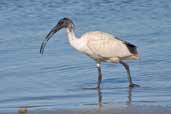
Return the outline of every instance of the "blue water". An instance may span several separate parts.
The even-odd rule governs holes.
[[[110,105],[110,107],[117,107],[131,105],[152,105],[171,106],[171,51],[171,0],[122,0],[93,0],[95,1],[87,0],[82,1],[74,0],[68,1],[64,0],[1,0],[0,3],[0,86],[0,112],[9,111],[15,112],[21,107],[27,107],[33,110],[42,109],[56,109],[85,108],[85,107],[97,109],[101,104],[104,109]],[[98,91],[95,89],[97,80],[97,72],[95,62],[86,56],[75,51],[69,44],[66,35],[65,30],[62,30],[55,35],[48,43],[43,56],[39,54],[39,51],[42,41],[52,27],[63,17],[70,17],[75,23],[77,36],[81,36],[85,32],[98,30],[113,34],[138,46],[141,59],[137,61],[128,61],[129,66],[130,64],[133,81],[142,87],[131,90],[128,89],[128,82],[126,73],[122,66],[118,64],[103,64],[102,68],[103,76],[102,87],[101,94],[98,95]]]

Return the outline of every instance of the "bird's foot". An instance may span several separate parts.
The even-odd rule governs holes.
[[[101,89],[101,86],[97,86],[96,88],[97,90]]]
[[[129,85],[130,88],[139,87],[141,86],[133,83]]]

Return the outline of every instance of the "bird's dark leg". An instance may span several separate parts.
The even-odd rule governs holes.
[[[101,68],[101,64],[99,63],[97,63],[98,75],[98,77],[97,88],[100,89],[100,86],[102,78]]]
[[[97,89],[98,95],[98,111],[101,112],[102,110],[102,98],[101,89],[99,88]]]
[[[129,65],[122,61],[119,62],[124,66],[124,67],[126,70],[128,75],[129,87],[139,87],[139,85],[133,83],[132,80],[130,72]]]

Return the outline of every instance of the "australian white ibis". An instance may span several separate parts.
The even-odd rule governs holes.
[[[100,84],[102,79],[101,67],[101,63],[104,62],[119,63],[123,65],[126,70],[128,75],[129,87],[136,87],[140,85],[138,85],[133,83],[131,77],[130,71],[129,69],[129,65],[122,61],[125,60],[135,60],[139,58],[136,46],[128,42],[124,41],[120,39],[119,38],[107,33],[98,31],[90,32],[86,33],[79,38],[76,37],[74,31],[74,25],[72,20],[68,18],[63,18],[56,24],[58,25],[54,26],[45,38],[41,44],[40,53],[43,54],[44,49],[49,39],[58,31],[63,28],[66,28],[68,39],[72,47],[76,49],[78,51],[87,55],[91,58],[95,60],[96,62],[97,67],[98,71],[98,77],[97,88],[100,88]]]

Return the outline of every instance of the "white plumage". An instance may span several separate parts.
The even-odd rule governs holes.
[[[62,18],[58,23],[49,33],[44,40],[41,46],[40,53],[43,53],[43,51],[47,42],[53,35],[54,34],[62,28],[66,28],[69,41],[72,47],[76,49],[78,51],[87,55],[96,61],[99,75],[98,78],[98,86],[96,87],[100,88],[101,78],[102,80],[101,67],[101,62],[108,62],[117,63],[121,63],[127,71],[128,75],[129,85],[129,87],[134,87],[139,85],[137,85],[132,83],[132,81],[130,73],[129,66],[124,62],[121,60],[134,59],[138,59],[138,53],[135,45],[132,44],[122,40],[110,34],[104,32],[96,31],[92,32],[88,32],[81,36],[81,38],[77,38],[75,35],[74,30],[74,25],[71,19],[67,18]]]
[[[97,31],[95,32],[91,32],[87,33],[80,38],[82,39],[86,39],[86,44],[84,48],[86,48],[89,50],[86,50],[82,53],[85,53],[96,60],[116,63],[117,61],[118,63],[121,58],[121,60],[126,59],[135,59],[135,55],[137,59],[138,57],[138,56],[134,54],[131,53],[127,47],[123,42],[112,35],[107,33]]]

